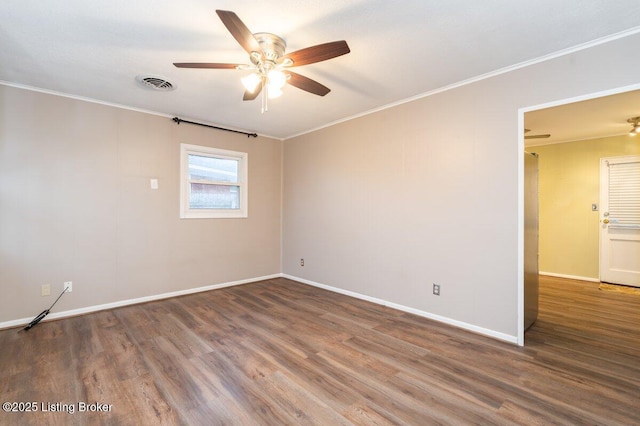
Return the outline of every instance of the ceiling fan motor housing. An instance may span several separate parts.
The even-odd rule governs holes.
[[[276,63],[280,57],[284,56],[286,48],[286,42],[279,36],[269,33],[255,33],[253,35],[258,42],[264,55],[264,60],[271,62]],[[254,55],[251,55],[252,63],[255,59]],[[254,64],[258,64],[255,61]]]

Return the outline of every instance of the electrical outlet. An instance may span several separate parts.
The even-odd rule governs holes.
[[[440,294],[440,285],[436,284],[433,284],[433,294],[439,296]]]
[[[73,288],[73,286],[71,281],[69,281],[64,283],[64,287],[66,290],[66,292],[72,292]]]
[[[50,291],[50,285],[48,284],[46,284],[41,286],[41,296],[48,296],[51,294]]]
[[[300,260],[300,266],[304,267],[304,260],[302,257]]]

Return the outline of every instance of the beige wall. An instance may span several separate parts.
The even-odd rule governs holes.
[[[518,334],[518,252],[519,161],[518,109],[639,83],[640,58],[629,54],[640,40],[636,35],[441,93],[286,141],[284,149],[284,187],[283,272],[288,275],[387,301],[481,329],[499,337],[515,340]],[[441,296],[432,295],[432,283],[441,284]],[[299,258],[305,258],[305,267],[299,265]]]
[[[600,158],[640,154],[640,139],[626,135],[615,137],[533,147],[528,150],[539,154],[540,211],[540,270],[549,273],[595,279],[599,279],[599,213],[591,210],[591,203],[599,203],[599,188]]]
[[[39,297],[41,283],[51,283],[55,293],[65,280],[74,280],[74,292],[61,300],[59,311],[282,272],[309,280],[395,303],[514,340],[518,331],[519,163],[518,109],[639,83],[640,56],[630,54],[640,41],[638,34],[408,103],[286,141],[281,163],[281,142],[262,138],[256,140],[186,125],[177,126],[166,118],[5,87],[0,92],[0,321],[35,315],[53,299]],[[250,152],[250,218],[246,220],[178,220],[178,149],[180,141]],[[151,191],[148,187],[151,176],[160,179],[160,191]],[[442,296],[431,295],[432,282],[442,285]],[[281,164],[283,185],[282,233],[280,229]],[[279,258],[281,234],[283,257]]]
[[[51,304],[65,281],[74,281],[73,293],[65,295],[55,308],[57,312],[280,273],[281,175],[282,142],[262,137],[256,139],[186,124],[177,125],[168,118],[9,87],[0,86],[0,295],[0,322],[32,317]],[[249,219],[179,219],[179,143],[193,144],[249,152]],[[40,297],[41,284],[51,284],[52,297]],[[159,179],[159,190],[150,190],[149,178]]]

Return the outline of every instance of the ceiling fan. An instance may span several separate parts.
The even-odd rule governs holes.
[[[267,110],[266,99],[280,96],[282,89],[287,83],[300,89],[319,96],[324,96],[330,92],[329,88],[314,80],[289,70],[289,68],[310,64],[327,60],[349,53],[350,49],[344,40],[320,44],[285,54],[286,42],[279,36],[269,33],[252,33],[233,11],[216,10],[217,14],[227,29],[249,55],[251,64],[210,63],[174,63],[175,67],[184,68],[226,69],[251,70],[250,74],[241,79],[246,90],[243,97],[243,101],[254,100],[262,91],[263,95],[263,112]]]
[[[543,139],[551,137],[551,135],[549,134],[541,134],[537,135],[525,135],[524,138],[525,139]],[[524,131],[525,134],[529,132],[532,130],[528,129],[525,128]]]

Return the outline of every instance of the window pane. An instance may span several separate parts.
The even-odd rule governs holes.
[[[225,182],[238,183],[238,170],[239,160],[219,158],[189,154],[189,179],[196,180],[206,180],[214,182]]]
[[[248,153],[187,144],[180,144],[180,218],[248,218]]]
[[[191,183],[190,200],[190,209],[240,209],[240,190],[239,186],[234,186],[205,184]]]

